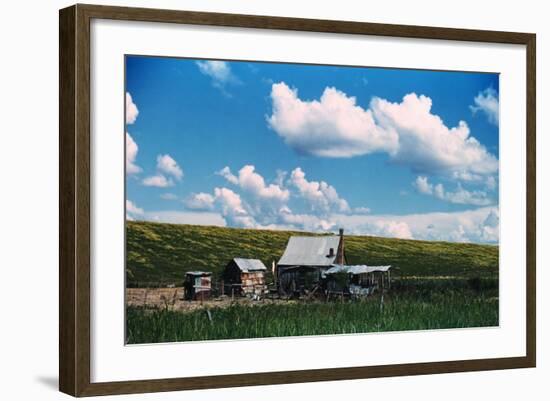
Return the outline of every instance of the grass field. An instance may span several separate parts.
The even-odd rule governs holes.
[[[351,302],[291,302],[287,304],[246,306],[237,304],[224,308],[201,309],[186,313],[172,311],[167,308],[148,310],[138,307],[128,307],[127,342],[131,344],[186,341],[313,335],[437,329],[497,326],[498,322],[498,289],[494,280],[481,280],[481,287],[471,280],[444,281],[421,280],[415,283],[399,284],[393,293],[385,295],[383,303],[380,296],[371,297],[363,301]]]
[[[379,294],[360,301],[295,301],[279,304],[257,302],[252,306],[236,302],[224,307],[207,306],[185,312],[168,307],[127,306],[127,342],[131,344],[163,342],[353,333],[496,326],[499,322],[498,307],[498,250],[497,246],[393,239],[362,236],[345,236],[346,257],[349,264],[390,264],[398,269],[393,276],[392,289],[381,298]],[[180,285],[187,270],[204,270],[213,272],[213,280],[217,280],[228,261],[235,257],[258,258],[267,266],[280,258],[291,235],[308,235],[303,233],[137,222],[127,222],[127,287],[164,287],[168,285]]]
[[[205,270],[213,272],[215,281],[228,262],[234,257],[255,258],[262,260],[268,267],[281,256],[291,235],[310,235],[305,233],[186,225],[165,224],[145,222],[127,222],[127,287],[138,286],[177,284],[182,282],[185,272],[191,270]],[[349,264],[391,265],[399,268],[398,275],[405,277],[457,277],[464,278],[479,277],[496,278],[498,274],[498,247],[490,245],[464,244],[441,242],[422,241],[345,235],[346,258]]]

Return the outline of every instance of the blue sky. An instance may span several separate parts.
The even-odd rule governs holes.
[[[350,233],[405,238],[498,243],[499,219],[498,211],[499,87],[498,74],[450,72],[272,63],[126,56],[126,163],[127,215],[129,219],[258,228],[334,231],[343,226]]]

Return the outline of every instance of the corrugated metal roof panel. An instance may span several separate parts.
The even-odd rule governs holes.
[[[189,271],[185,273],[187,274],[185,275],[200,276],[208,276],[213,274],[211,272],[197,271]]]
[[[354,265],[335,265],[323,273],[326,275],[344,272],[344,273],[357,274],[362,274],[376,272],[385,272],[391,269],[391,265],[381,266]]]
[[[267,270],[265,266],[260,260],[256,259],[235,258],[233,259],[239,268],[242,272],[257,271],[263,271]]]
[[[331,266],[335,261],[340,241],[340,236],[294,236],[289,239],[285,252],[279,261],[279,265],[302,266]],[[329,257],[331,247],[335,255]]]

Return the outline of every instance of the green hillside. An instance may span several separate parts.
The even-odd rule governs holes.
[[[288,238],[292,235],[307,235],[302,232],[259,230],[142,222],[127,222],[127,286],[178,284],[182,282],[185,272],[191,270],[203,270],[213,272],[215,281],[228,261],[235,257],[254,258],[261,259],[270,271],[272,261],[277,261],[284,251]],[[467,278],[472,277],[498,277],[498,247],[489,245],[465,244],[442,242],[392,239],[366,236],[345,236],[346,257],[349,264],[391,265],[399,268],[398,274],[402,276],[412,276],[429,277],[434,276]]]

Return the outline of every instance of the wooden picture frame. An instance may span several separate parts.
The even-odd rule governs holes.
[[[75,5],[61,10],[59,15],[60,45],[59,91],[60,95],[59,112],[60,136],[59,195],[60,255],[59,278],[59,390],[74,396],[87,396],[259,385],[444,373],[534,367],[536,362],[536,269],[535,265],[536,235],[536,182],[535,167],[536,152],[535,131],[536,111],[535,60],[536,38],[535,34],[381,24],[245,15],[86,5]],[[527,144],[526,289],[526,356],[514,357],[390,365],[254,373],[95,383],[90,380],[91,345],[90,322],[90,201],[90,20],[101,19],[200,25],[382,36],[525,45],[526,49],[527,93],[527,109],[526,130]]]

